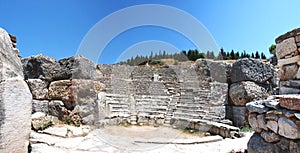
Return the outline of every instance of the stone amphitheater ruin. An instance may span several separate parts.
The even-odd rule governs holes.
[[[239,143],[242,134],[239,127],[252,126],[254,133],[248,143],[247,151],[251,153],[258,152],[300,152],[300,103],[299,74],[300,30],[296,29],[281,36],[276,39],[277,47],[276,54],[278,58],[278,68],[259,60],[245,58],[231,63],[204,59],[200,59],[189,65],[138,66],[116,65],[97,65],[82,56],[75,56],[57,60],[43,55],[31,56],[26,58],[18,57],[18,50],[16,44],[16,37],[8,34],[5,30],[0,29],[1,77],[0,90],[1,94],[0,109],[0,152],[124,152],[144,151],[150,153],[154,143],[159,150],[152,150],[156,152],[215,152],[219,149],[214,141],[225,141],[229,143]],[[174,128],[205,132],[204,135],[214,135],[199,140],[194,134],[192,139],[184,139],[176,138],[178,133],[170,130]],[[143,127],[150,129],[150,133],[141,133],[144,137],[139,139],[123,138],[120,133],[130,137],[141,131],[128,131],[128,127]],[[214,150],[201,150],[201,144],[206,142],[213,145]],[[116,133],[110,135],[104,132],[114,129],[118,125]],[[220,150],[217,152],[243,152],[244,150]],[[158,136],[159,132],[166,133],[165,139]],[[246,147],[248,142],[244,142]]]

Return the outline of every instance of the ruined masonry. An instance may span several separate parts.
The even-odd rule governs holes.
[[[108,125],[130,124],[135,125],[174,126],[180,128],[185,128],[217,134],[226,137],[233,137],[234,134],[239,132],[239,128],[233,126],[243,126],[247,125],[248,112],[245,107],[247,103],[253,100],[265,99],[268,95],[272,94],[273,88],[276,87],[276,77],[274,69],[271,65],[252,59],[241,59],[232,64],[221,61],[217,61],[202,59],[198,59],[195,63],[188,65],[137,66],[119,65],[96,65],[82,56],[74,56],[58,60],[41,55],[27,57],[22,59],[25,79],[29,87],[33,97],[32,108],[32,113],[36,113],[41,112],[47,115],[46,118],[54,117],[59,120],[65,123],[76,125],[86,124],[101,127]],[[36,131],[45,128],[43,122],[33,121],[33,127]]]
[[[254,100],[265,100],[268,96],[273,94],[277,85],[275,69],[272,65],[253,59],[241,59],[232,64],[221,61],[198,59],[195,63],[188,65],[157,65],[153,66],[97,65],[79,55],[57,60],[53,58],[41,55],[31,56],[26,58],[18,57],[18,53],[16,37],[8,34],[1,29],[0,38],[1,68],[2,66],[0,89],[1,96],[0,107],[0,152],[27,152],[29,135],[31,129],[35,131],[51,132],[55,131],[55,127],[47,128],[53,124],[90,125],[94,127],[102,127],[108,125],[130,124],[135,125],[170,126],[181,128],[203,131],[229,138],[236,136],[240,129],[235,126],[244,126],[248,124],[248,119],[251,126],[253,126],[253,111],[247,107]],[[291,123],[292,128],[299,123],[294,121],[298,114],[294,113],[294,119],[284,118],[279,121]],[[295,103],[288,102],[281,107],[287,108],[291,106],[296,107]],[[73,128],[62,128],[65,134]],[[41,141],[31,141],[32,146]],[[281,81],[280,87],[287,86]]]
[[[279,72],[278,73],[280,80],[280,86],[279,91],[280,95],[270,97],[266,100],[254,101],[246,104],[249,111],[249,123],[255,131],[255,133],[248,142],[248,153],[269,152],[280,152],[299,153],[300,147],[300,95],[299,97],[300,89],[300,73],[299,69],[300,61],[300,57],[299,53],[300,49],[300,29],[296,29],[281,36],[276,39],[276,55],[278,59]]]
[[[29,136],[31,129],[31,118],[30,120],[31,112],[31,106],[32,96],[28,87],[24,79],[22,68],[22,64],[17,54],[16,44],[16,40],[14,36],[10,37],[8,33],[0,27],[0,64],[1,68],[0,77],[0,138],[0,153],[22,153],[27,152],[29,143]]]

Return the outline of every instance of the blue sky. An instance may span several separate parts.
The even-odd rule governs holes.
[[[41,53],[59,59],[66,57],[75,55],[82,41],[90,29],[97,23],[112,13],[125,8],[132,6],[144,4],[155,4],[166,5],[174,7],[184,11],[197,19],[207,29],[214,39],[219,48],[223,47],[227,51],[233,49],[237,51],[241,51],[245,50],[250,53],[254,51],[263,51],[268,55],[268,47],[273,44],[276,37],[292,29],[299,27],[300,23],[300,13],[299,11],[300,1],[296,0],[278,1],[280,0],[253,0],[249,1],[231,0],[224,1],[210,0],[191,0],[187,1],[181,0],[120,0],[49,0],[37,1],[7,0],[0,0],[0,26],[8,31],[8,32],[17,36],[18,42],[17,47],[19,48],[21,56],[25,57]],[[183,35],[167,28],[156,26],[142,26],[125,31],[112,39],[104,49],[97,63],[114,63],[124,51],[141,42],[146,42],[152,40],[160,41],[173,46],[181,50],[193,49],[197,47],[187,38]],[[189,22],[182,20],[183,26],[189,26]],[[138,54],[147,54],[141,49],[136,51]],[[125,20],[120,19],[116,24],[122,24]],[[149,50],[159,49],[149,47]],[[101,35],[98,36],[100,41]]]

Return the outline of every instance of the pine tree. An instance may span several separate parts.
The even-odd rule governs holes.
[[[234,50],[231,50],[230,55],[230,59],[235,59],[235,55]]]
[[[266,57],[264,53],[262,51],[261,55],[261,59],[266,59]]]
[[[255,56],[256,59],[259,59],[260,57],[259,53],[257,52],[259,51],[256,51]]]

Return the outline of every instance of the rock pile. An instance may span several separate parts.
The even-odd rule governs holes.
[[[279,91],[280,95],[274,97],[267,100],[255,101],[246,104],[250,113],[249,118],[249,123],[255,131],[255,133],[248,142],[248,153],[265,152],[285,152],[298,153],[300,149],[300,94],[299,77],[300,73],[299,69],[300,57],[299,53],[300,49],[300,29],[296,29],[281,36],[276,39],[276,55],[278,59],[278,65],[280,69],[278,74],[280,79],[280,87]]]
[[[276,76],[274,68],[271,64],[267,64],[261,61],[256,59],[251,59],[245,58],[237,61],[232,65],[232,69],[230,77],[231,83],[229,91],[229,95],[231,103],[230,111],[228,111],[232,113],[233,124],[238,127],[247,125],[248,112],[245,107],[247,103],[254,100],[265,99],[271,94],[274,87],[276,87]]]
[[[280,99],[271,99],[258,101],[254,101],[246,104],[249,111],[249,123],[254,130],[255,130],[255,134],[251,138],[248,143],[248,153],[267,152],[288,152],[295,153],[299,152],[300,148],[300,105],[299,103],[300,99],[300,95],[285,95],[276,97]]]
[[[0,27],[0,69],[1,67],[0,76],[0,153],[23,152],[27,152],[28,149],[30,129],[31,102],[32,98],[30,91],[27,85],[24,80],[24,77],[22,71],[22,64],[15,51],[13,45],[17,42],[12,43],[11,39],[8,33]]]

